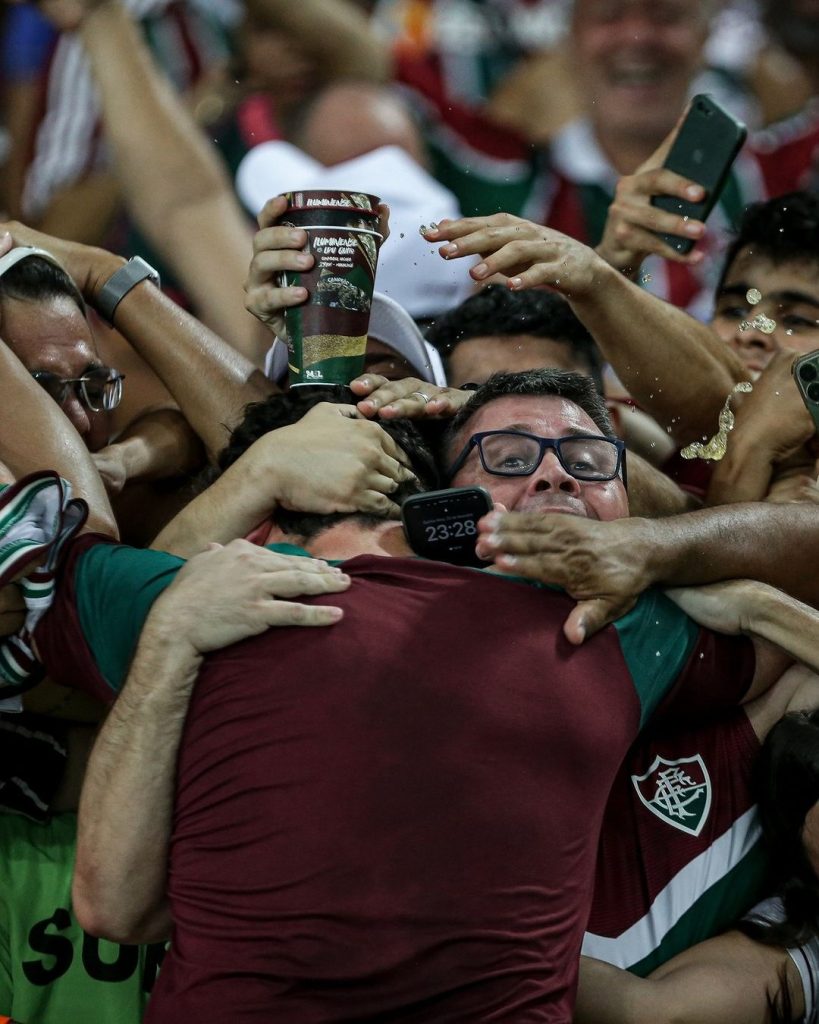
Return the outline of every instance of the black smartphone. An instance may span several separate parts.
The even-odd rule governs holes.
[[[817,433],[819,433],[819,349],[796,358],[792,368],[795,381],[804,403],[813,420]]]
[[[413,551],[422,557],[464,566],[480,566],[485,564],[475,553],[478,520],[492,510],[493,504],[489,493],[481,486],[444,489],[411,496],[404,501],[401,508],[402,520],[407,539]]]
[[[699,94],[692,99],[689,109],[664,163],[665,167],[703,186],[706,195],[702,201],[694,202],[670,196],[654,196],[651,201],[655,207],[692,219],[705,221],[719,198],[728,176],[731,167],[747,136],[747,128],[721,107],[707,94]],[[660,238],[679,253],[686,254],[694,247],[695,239],[658,232]]]

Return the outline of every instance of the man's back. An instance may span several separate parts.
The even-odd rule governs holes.
[[[577,957],[590,898],[596,840],[609,783],[641,720],[675,680],[694,678],[702,662],[696,629],[659,595],[647,595],[634,613],[578,649],[568,644],[560,628],[572,603],[564,595],[487,574],[425,561],[362,556],[344,563],[353,585],[335,600],[346,610],[342,625],[324,634],[275,630],[208,657],[194,695],[181,750],[169,882],[175,933],[146,1021],[185,1024],[220,1006],[236,1021],[550,1021],[570,1021]],[[99,544],[72,568],[82,625],[97,660],[125,614],[128,630],[138,632],[143,595],[178,560]],[[59,611],[37,641],[48,647],[60,625]],[[734,684],[741,695],[748,677]]]

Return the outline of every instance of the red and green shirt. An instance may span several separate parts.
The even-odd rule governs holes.
[[[574,602],[564,594],[487,573],[417,559],[362,556],[343,563],[353,582],[346,593],[311,599],[344,607],[344,621],[327,629],[278,628],[207,657],[191,702],[179,756],[168,882],[175,934],[148,1010],[145,1024],[187,1024],[228,1007],[235,1024],[280,1019],[295,1024],[360,1020],[400,1022],[571,1021],[578,956],[591,898],[596,847],[609,785],[641,725],[669,692],[675,707],[733,704],[745,693],[754,666],[749,642],[702,632],[658,591],[645,594],[632,612],[578,648],[567,643],[561,628]],[[114,692],[121,684],[152,600],[172,581],[181,560],[84,538],[72,548],[55,606],[37,629],[37,644],[52,673],[89,680],[95,693]]]

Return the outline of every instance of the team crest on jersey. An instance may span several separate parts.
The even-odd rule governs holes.
[[[652,813],[675,828],[694,836],[699,836],[709,814],[712,797],[711,781],[702,757],[698,754],[691,757],[669,760],[657,755],[649,771],[641,776],[631,775],[632,782],[641,801]]]

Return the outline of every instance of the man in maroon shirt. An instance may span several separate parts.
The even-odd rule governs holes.
[[[569,1021],[577,958],[590,896],[596,840],[609,783],[641,723],[671,687],[682,704],[708,687],[716,704],[742,700],[754,674],[751,645],[699,631],[659,594],[646,594],[631,613],[581,647],[570,646],[560,629],[572,604],[565,595],[489,574],[408,558],[398,526],[341,519],[309,542],[312,552],[344,556],[351,589],[332,598],[345,612],[341,627],[305,639],[283,630],[269,632],[205,659],[180,746],[167,879],[174,938],[147,1020],[181,1023],[223,1007],[233,1020],[342,1021]],[[183,563],[171,556],[102,544],[90,538],[72,551],[58,604],[38,629],[38,645],[51,670],[71,671],[105,693],[121,686],[143,619]],[[136,843],[161,862],[162,836],[133,836],[105,814],[131,800],[156,800],[158,821],[167,820],[174,799],[172,775],[185,701],[133,773],[121,778],[120,733],[103,732],[86,808],[96,828],[96,844],[79,851],[74,905],[86,928],[137,938],[143,926],[167,928],[164,861],[153,873],[151,891],[137,891],[120,852]],[[618,458],[590,480],[586,462],[567,461],[565,447],[546,447],[529,475],[480,474],[481,454],[471,440],[462,457],[472,476],[531,506],[564,505],[580,517],[607,518],[627,511]],[[576,441],[584,433],[606,444],[605,425],[565,395],[511,395],[481,408],[481,427]],[[129,700],[125,705],[138,717],[151,709]],[[276,527],[270,540],[298,539]]]

